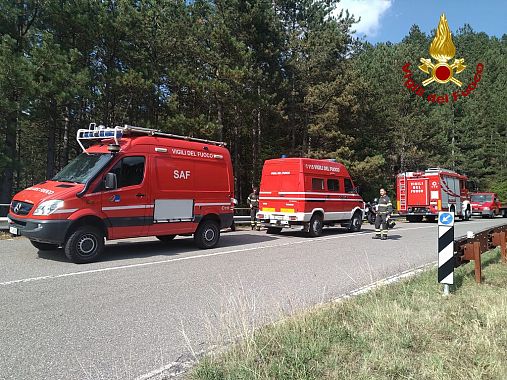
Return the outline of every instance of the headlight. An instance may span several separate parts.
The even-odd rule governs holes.
[[[63,207],[64,201],[62,200],[51,200],[43,202],[36,208],[36,209],[33,214],[34,216],[39,215],[49,215],[56,211],[58,209]]]

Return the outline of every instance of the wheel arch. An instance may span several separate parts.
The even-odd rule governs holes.
[[[108,236],[108,230],[106,224],[103,219],[99,218],[98,216],[92,215],[87,215],[79,218],[73,221],[68,230],[65,237],[66,241],[70,235],[78,228],[83,226],[88,225],[98,228],[102,231],[107,240]]]

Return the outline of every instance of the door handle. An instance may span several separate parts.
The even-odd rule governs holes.
[[[136,197],[144,197],[145,195],[146,194],[138,193],[137,192]]]

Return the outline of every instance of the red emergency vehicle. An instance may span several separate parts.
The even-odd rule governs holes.
[[[109,240],[145,236],[154,236],[165,242],[172,240],[176,235],[194,235],[195,242],[199,248],[211,248],[217,245],[220,235],[220,229],[231,226],[233,219],[234,196],[233,173],[230,156],[223,143],[163,133],[157,130],[129,126],[108,128],[91,124],[89,129],[79,129],[77,136],[78,142],[84,151],[52,179],[27,188],[15,195],[10,205],[9,220],[11,233],[28,237],[34,246],[40,250],[50,250],[62,246],[68,258],[75,263],[83,263],[95,260],[103,250],[105,239]],[[83,143],[90,141],[94,144],[85,150]]]
[[[467,185],[467,177],[451,170],[439,168],[430,168],[422,172],[406,172],[397,175],[397,210],[400,215],[405,215],[408,222],[421,222],[424,216],[431,221],[435,220],[439,211],[449,211],[453,212],[463,220],[469,220],[472,212]]]
[[[352,231],[360,231],[362,222],[364,209],[364,202],[357,190],[345,166],[332,160],[321,160],[305,158],[282,158],[265,161],[262,173],[260,188],[260,202],[257,217],[266,228],[268,233],[278,233],[284,228],[298,228],[304,230],[311,236],[320,236],[324,225],[340,224]]]
[[[507,217],[507,207],[503,206],[497,194],[492,192],[480,192],[471,194],[472,215],[476,215],[481,216],[484,218],[492,218],[498,215],[502,215],[503,217]]]

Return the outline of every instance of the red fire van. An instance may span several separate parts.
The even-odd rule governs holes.
[[[165,242],[172,240],[176,235],[194,235],[194,240],[199,248],[212,248],[218,244],[221,229],[232,225],[234,201],[233,172],[229,153],[223,143],[167,134],[151,129],[127,126],[107,128],[92,123],[88,129],[79,129],[77,136],[78,142],[84,151],[53,178],[28,188],[15,195],[10,205],[9,220],[11,233],[26,236],[38,250],[50,250],[62,246],[67,257],[75,263],[84,263],[96,260],[103,250],[105,238],[109,240],[146,236],[154,236]],[[83,144],[86,140],[96,144],[86,149]]]
[[[361,230],[364,208],[364,202],[357,190],[345,166],[332,160],[321,160],[305,158],[282,158],[269,160],[264,163],[260,188],[260,202],[257,217],[266,228],[268,233],[278,233],[285,227],[298,228],[304,230],[311,236],[320,236],[324,225],[340,224],[352,231],[357,231]]]

